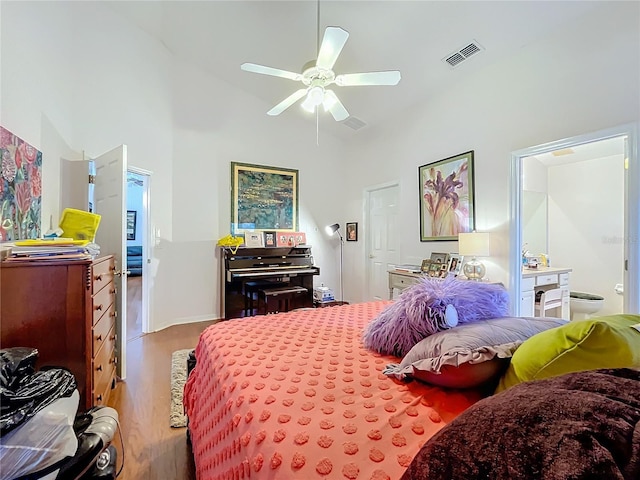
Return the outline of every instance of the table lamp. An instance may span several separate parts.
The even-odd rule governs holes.
[[[485,266],[475,257],[489,256],[490,252],[489,247],[489,233],[483,232],[460,233],[458,236],[458,242],[459,254],[465,256],[471,256],[472,259],[464,264],[463,271],[465,275],[469,280],[482,281],[486,271]]]

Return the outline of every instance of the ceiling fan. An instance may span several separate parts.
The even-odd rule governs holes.
[[[350,117],[348,112],[333,90],[326,88],[333,84],[340,86],[389,85],[397,85],[401,78],[400,71],[385,71],[343,74],[336,75],[332,69],[350,34],[340,27],[330,26],[326,28],[322,42],[318,52],[317,60],[306,63],[302,69],[302,73],[297,73],[251,63],[243,63],[240,68],[245,71],[285,78],[303,83],[304,87],[298,90],[286,98],[266,113],[270,116],[278,115],[302,98],[307,96],[301,105],[304,109],[312,113],[321,105],[330,112],[336,121],[342,121]]]

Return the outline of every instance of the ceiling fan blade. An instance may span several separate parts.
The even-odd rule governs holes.
[[[275,106],[267,112],[268,115],[273,116],[278,115],[281,113],[301,98],[305,96],[307,92],[307,89],[299,89],[291,95]]]
[[[296,73],[274,68],[255,64],[251,63],[244,63],[240,66],[242,70],[255,73],[268,75],[290,79],[296,81],[301,80],[302,76],[301,74]]]
[[[324,99],[323,104],[325,111],[329,111],[332,115],[336,121],[343,121],[349,117],[349,113],[332,90],[326,90]]]
[[[328,70],[332,69],[337,59],[349,36],[348,32],[339,27],[327,27],[325,32],[316,63],[316,67]]]
[[[401,78],[401,75],[399,71],[383,71],[379,72],[372,72],[360,73],[344,74],[336,76],[335,83],[340,86],[380,85],[397,85]]]

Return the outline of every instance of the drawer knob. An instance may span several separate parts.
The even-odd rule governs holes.
[[[101,394],[97,396],[96,399],[96,403],[101,403],[102,401],[102,396]]]
[[[99,365],[96,367],[96,371],[102,371],[102,365]]]
[[[116,316],[116,312],[114,311],[113,310],[110,314],[110,318],[111,316],[112,318]]]
[[[97,275],[93,278],[97,281],[101,281],[102,279],[102,274],[98,274],[100,275]]]
[[[111,341],[115,341],[117,339],[117,335],[115,334],[111,336],[109,340]]]
[[[102,304],[98,305],[97,305],[93,308],[97,311],[102,311]]]
[[[97,338],[96,336],[96,341],[102,341],[102,335],[100,334]]]
[[[115,294],[116,293],[116,289],[114,288],[115,289],[111,289],[109,293],[111,294]]]

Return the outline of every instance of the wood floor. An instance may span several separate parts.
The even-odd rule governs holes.
[[[124,446],[124,455],[118,438],[113,439],[118,452],[118,467],[124,458],[124,468],[118,478],[128,480],[195,480],[193,460],[191,452],[186,442],[186,428],[173,429],[169,425],[170,403],[170,383],[171,353],[176,350],[195,347],[200,333],[213,322],[200,322],[200,323],[170,327],[159,332],[139,336],[127,342],[127,376],[125,381],[119,382],[109,398],[109,405],[118,410]]]

